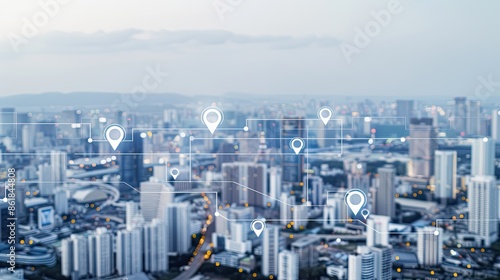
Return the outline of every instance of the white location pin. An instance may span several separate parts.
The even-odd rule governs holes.
[[[121,126],[117,124],[113,124],[108,126],[105,130],[105,138],[111,145],[114,151],[115,150],[116,150],[119,145],[123,140],[125,137],[125,129]]]
[[[323,107],[318,110],[318,116],[323,122],[326,126],[329,121],[333,113],[333,111],[331,108],[327,107]]]
[[[294,152],[298,155],[304,146],[304,142],[303,139],[299,138],[295,137],[297,138],[293,138],[290,142],[290,148],[294,150]]]
[[[354,214],[355,215],[357,215],[360,210],[366,203],[366,196],[364,192],[358,189],[351,189],[353,190],[348,191],[345,196],[345,202],[349,207]]]
[[[265,221],[264,221],[260,219],[256,219],[252,221],[251,226],[250,226],[252,231],[259,237],[264,230],[266,225],[265,226]]]
[[[361,213],[365,220],[366,220],[370,213],[371,212],[367,209],[363,209],[361,212]]]
[[[177,168],[172,168],[170,172],[170,173],[174,179],[175,181],[178,176],[180,172]]]
[[[210,132],[213,134],[217,128],[223,120],[223,114],[221,110],[219,108],[215,107],[207,107],[202,113],[201,117],[202,123],[206,125]],[[210,114],[215,114],[217,119],[213,120],[214,119],[209,120],[209,116]]]

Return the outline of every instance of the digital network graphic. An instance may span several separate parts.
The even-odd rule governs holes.
[[[327,106],[319,107],[312,117],[249,118],[230,110],[231,119],[218,107],[210,106],[189,117],[194,121],[183,122],[178,118],[182,111],[164,110],[163,126],[145,127],[136,115],[120,111],[110,118],[93,116],[80,110],[63,112],[60,116],[70,118],[72,122],[20,122],[24,115],[12,110],[4,110],[1,125],[3,132],[12,134],[11,143],[3,144],[3,161],[11,163],[15,159],[30,158],[29,164],[4,164],[6,181],[2,212],[2,238],[6,245],[2,252],[9,274],[28,277],[45,275],[54,279],[116,278],[139,279],[147,275],[160,279],[221,278],[237,276],[266,279],[379,279],[434,277],[492,278],[497,274],[499,195],[495,177],[495,148],[493,136],[464,137],[457,130],[457,119],[438,119],[439,127],[433,125],[433,118],[356,116],[346,117]],[[55,135],[59,143],[49,148],[45,144]],[[397,109],[411,101],[396,101]],[[405,111],[395,111],[399,114],[411,114]],[[14,141],[22,141],[18,149]]]

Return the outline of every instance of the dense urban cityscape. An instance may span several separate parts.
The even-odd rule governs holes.
[[[406,99],[376,101],[364,99],[341,102],[311,97],[299,102],[257,100],[249,105],[226,99],[173,105],[143,104],[134,109],[108,106],[73,106],[32,109],[6,107],[0,108],[1,168],[5,196],[1,202],[1,279],[500,279],[499,204],[499,167],[500,109],[475,97],[457,97],[442,104]]]

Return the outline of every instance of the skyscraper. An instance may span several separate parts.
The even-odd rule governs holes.
[[[138,204],[137,203],[133,201],[128,201],[130,202],[126,202],[126,221],[125,219],[127,229],[131,229],[135,226],[134,223],[134,218],[139,212]]]
[[[143,268],[142,266],[143,262],[142,260],[143,252],[142,244],[143,240],[140,228],[135,228],[130,230],[125,229],[117,232],[116,241],[116,269],[119,275],[122,276],[130,275],[142,272]]]
[[[478,235],[479,245],[482,246],[489,246],[498,239],[498,211],[499,205],[496,181],[495,177],[491,176],[476,176],[472,178],[471,183],[468,189],[469,203],[468,201],[469,215],[469,231]]]
[[[300,205],[295,205],[293,208],[293,223],[294,221],[293,228],[296,230],[302,230],[306,228],[308,221],[308,205],[304,204]]]
[[[348,260],[348,280],[369,280],[375,279],[375,257],[374,255],[367,246],[358,246],[357,253],[350,254]]]
[[[67,214],[68,214],[68,199],[66,193],[66,192],[63,188],[59,188],[55,190],[54,195],[54,204],[56,213],[60,215]]]
[[[142,214],[146,222],[147,221],[152,221],[153,218],[162,218],[164,213],[163,208],[174,201],[174,188],[170,184],[157,182],[152,178],[150,178],[150,181],[141,183],[140,201]]]
[[[323,210],[323,228],[328,229],[333,229],[335,225],[336,216],[336,212],[338,212],[339,211],[335,208],[337,207],[335,201],[329,200],[327,200],[326,205]]]
[[[410,120],[410,146],[409,155],[411,162],[408,174],[413,177],[423,177],[428,178],[433,175],[434,167],[434,153],[437,146],[436,136],[436,132],[434,127],[432,118],[414,118]]]
[[[278,273],[279,279],[290,280],[294,280],[299,279],[299,255],[293,252],[286,250],[285,250],[279,253],[279,271]]]
[[[472,153],[471,160],[471,176],[494,176],[495,142],[490,138],[484,137],[486,138],[481,138],[471,139],[472,143],[472,147],[471,149]]]
[[[465,133],[466,129],[466,98],[464,97],[458,97],[454,98],[455,103],[454,107],[453,120],[452,126],[458,134],[460,134]]]
[[[366,245],[370,247],[377,246],[375,245],[388,246],[389,244],[389,223],[391,218],[387,216],[374,215],[370,215],[367,221],[367,232],[366,234],[367,238]]]
[[[282,138],[281,143],[282,163],[282,183],[290,183],[295,186],[299,185],[302,179],[302,175],[304,167],[303,156],[302,154],[297,155],[290,146],[290,142],[294,137],[304,138],[305,132],[305,122],[303,118],[285,118],[282,122]],[[307,148],[307,143],[304,143],[305,147],[303,149]]]
[[[82,278],[88,275],[89,271],[89,261],[88,254],[89,254],[87,238],[81,235],[72,234],[69,238],[63,239],[61,243],[61,261],[62,275],[68,277],[75,276],[75,278]]]
[[[265,207],[267,202],[268,189],[267,180],[267,168],[265,164],[254,163],[250,162],[235,162],[231,163],[223,163],[222,168],[223,177],[222,190],[222,204],[240,204],[247,203],[252,206]]]
[[[500,142],[500,110],[496,109],[492,111],[491,133],[491,136],[495,142]]]
[[[413,116],[414,108],[414,101],[412,100],[396,100],[396,116],[401,118],[405,118],[405,122],[408,123]]]
[[[375,279],[380,280],[392,280],[392,251],[390,247],[377,245],[370,248],[374,255],[375,277]]]
[[[133,141],[124,141],[120,143],[117,150],[121,151],[118,160],[119,168],[120,180],[128,184],[134,188],[138,188],[140,183],[147,180],[146,173],[144,166],[144,161],[143,157],[144,147],[144,143],[143,139],[140,135],[140,131],[135,131],[133,134]],[[134,190],[125,184],[123,182],[120,186],[120,192],[129,192]]]
[[[308,176],[304,176],[303,182],[304,182],[303,190],[303,194],[302,194],[304,198],[313,205],[323,205],[323,180],[320,176],[310,175]]]
[[[280,231],[278,226],[270,225],[268,224],[265,229],[263,233],[263,242],[262,265],[262,273],[266,276],[279,274],[278,273],[279,256],[280,240],[279,233]]]
[[[278,199],[281,192],[281,186],[282,172],[281,167],[274,166],[269,168],[269,194],[271,198],[270,201],[273,207],[279,203],[275,200]]]
[[[466,127],[466,131],[468,135],[476,135],[480,134],[480,122],[481,124],[480,116],[480,101],[478,100],[468,100],[467,105],[467,112]]]
[[[51,196],[53,193],[54,181],[52,178],[52,170],[50,165],[46,163],[45,164],[41,165],[43,164],[38,165],[38,184],[40,195],[45,197],[47,196]],[[60,184],[62,183],[57,183]]]
[[[9,108],[5,107],[7,108],[1,108],[0,111],[0,136],[9,137],[13,138],[16,137],[16,131],[15,129],[17,120],[16,119],[17,113],[16,113],[14,108]]]
[[[374,210],[374,214],[386,216],[393,218],[395,217],[395,207],[394,198],[395,176],[396,170],[391,166],[386,166],[377,169],[378,175],[378,187],[376,191],[376,198]]]
[[[114,273],[114,266],[113,243],[113,237],[112,233],[101,227],[96,229],[93,233],[89,234],[88,239],[89,261],[89,271],[92,276],[97,278],[102,277],[108,276]]]
[[[434,227],[427,226],[422,228],[417,228],[417,255],[418,261],[421,266],[437,266],[441,264],[443,255],[443,248],[442,233]]]
[[[68,238],[67,239],[63,239],[61,242],[61,274],[66,277],[71,277],[71,276],[73,272],[73,243],[72,239]]]
[[[299,268],[315,267],[318,262],[318,254],[315,247],[319,245],[320,241],[318,237],[312,236],[306,236],[295,241],[291,244],[291,251],[297,254],[299,258]]]
[[[448,199],[456,199],[456,188],[457,180],[456,176],[457,168],[457,151],[439,151],[439,150],[435,152],[435,185],[436,189],[435,192],[436,198],[439,198],[445,201]]]
[[[143,228],[144,248],[144,270],[151,273],[164,272],[168,270],[168,250],[169,252],[167,237],[167,233],[165,224],[158,219],[153,219],[151,223],[145,224]]]
[[[51,179],[58,184],[62,184],[66,179],[67,161],[67,153],[65,152],[53,150],[50,155],[51,178]]]
[[[282,193],[280,197],[281,202],[280,203],[280,222],[284,225],[288,224],[293,218],[293,212],[292,210],[295,204],[295,198],[287,193]]]
[[[164,207],[164,213],[163,220],[165,224],[167,229],[168,243],[167,247],[169,248],[170,252],[185,253],[189,250],[191,244],[190,223],[190,203],[170,203]]]

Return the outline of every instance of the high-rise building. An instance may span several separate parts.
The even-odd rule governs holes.
[[[286,250],[285,250],[279,253],[279,269],[278,273],[279,279],[290,280],[295,280],[299,279],[299,255],[293,252]]]
[[[481,138],[471,139],[472,143],[472,147],[471,149],[472,153],[471,160],[471,176],[494,176],[495,142],[490,138],[485,137]]]
[[[280,221],[283,225],[287,225],[289,222],[293,220],[293,212],[292,210],[295,204],[295,198],[287,193],[282,193],[280,197],[281,202],[280,203]]]
[[[367,232],[366,234],[367,238],[366,245],[370,247],[377,246],[375,245],[388,246],[389,244],[389,223],[391,219],[389,216],[370,215],[367,221]]]
[[[144,270],[151,273],[163,272],[167,271],[169,267],[168,254],[169,249],[168,244],[167,231],[164,223],[163,223],[158,219],[153,219],[151,223],[145,224],[143,228],[144,248]]]
[[[439,151],[439,150],[435,152],[435,192],[436,198],[439,198],[445,201],[448,199],[456,199],[456,188],[457,180],[456,176],[457,168],[457,151]]]
[[[370,247],[370,249],[374,255],[375,277],[374,279],[381,280],[392,280],[392,251],[390,247],[377,245],[378,246]]]
[[[458,97],[454,98],[455,103],[454,107],[453,118],[452,128],[453,127],[457,133],[462,135],[465,134],[466,128],[466,114],[467,110],[466,105],[466,98],[464,97]]]
[[[54,195],[54,204],[56,213],[60,215],[67,214],[69,213],[68,206],[68,200],[66,192],[63,188],[59,188],[55,190]]]
[[[265,207],[267,202],[268,189],[267,180],[267,166],[263,164],[248,162],[235,162],[231,163],[224,163],[222,166],[223,179],[222,188],[222,204],[240,204],[247,203],[252,206]]]
[[[338,212],[339,211],[335,208],[337,207],[335,202],[330,200],[327,200],[326,206],[324,207],[323,212],[323,228],[328,229],[333,229],[335,225],[336,217],[337,217],[336,212]]]
[[[113,242],[113,237],[112,233],[105,228],[97,228],[94,233],[89,234],[88,239],[89,261],[89,271],[92,276],[98,278],[108,276],[114,273],[114,265]]]
[[[357,253],[351,254],[349,255],[348,264],[348,280],[368,280],[375,279],[375,257],[374,255],[367,246],[358,246]]]
[[[170,203],[164,207],[164,213],[163,220],[167,228],[168,243],[168,247],[171,252],[184,253],[188,252],[191,244],[190,223],[190,203]]]
[[[348,178],[348,180],[347,185],[348,183],[348,189],[359,189],[366,193],[369,193],[370,185],[370,176],[369,174],[349,173],[347,174]]]
[[[417,255],[418,261],[421,266],[437,266],[441,264],[443,255],[443,246],[442,233],[434,227],[427,226],[422,228],[417,228]]]
[[[67,239],[63,239],[61,242],[61,274],[66,277],[71,277],[71,276],[73,272],[73,243],[72,239],[68,238]]]
[[[50,155],[50,156],[51,178],[53,182],[57,182],[57,184],[62,184],[66,180],[67,160],[67,153],[65,152],[53,150]]]
[[[131,229],[135,226],[134,223],[134,218],[138,213],[139,215],[139,208],[137,203],[133,201],[128,201],[130,202],[126,202],[126,221],[125,219],[127,229]]]
[[[303,188],[303,197],[307,199],[306,200],[307,202],[311,202],[312,205],[323,205],[323,179],[319,176],[311,175],[309,176],[304,176],[303,182],[305,182]]]
[[[308,221],[308,208],[309,210],[308,204],[303,204],[301,205],[295,205],[293,208],[293,223],[294,221],[293,228],[296,230],[303,230],[306,228]]]
[[[290,183],[295,186],[299,186],[302,179],[302,175],[304,168],[304,158],[302,154],[297,155],[290,146],[290,142],[294,137],[304,138],[305,132],[305,122],[303,118],[285,118],[282,122],[282,138],[281,143],[282,163],[282,183]],[[303,149],[307,148],[305,143]]]
[[[409,175],[413,177],[422,177],[429,178],[433,175],[434,167],[434,155],[437,145],[435,128],[433,126],[433,122],[432,118],[414,118],[410,120],[410,147],[409,152],[410,162]]]
[[[280,242],[280,234],[279,236],[280,229],[278,226],[270,225],[268,224],[265,229],[263,233],[263,241],[262,264],[262,272],[265,276],[274,275],[278,275],[279,256]]]
[[[472,178],[470,186],[468,188],[469,225],[469,231],[478,235],[479,246],[489,246],[498,239],[498,211],[499,205],[496,181],[495,177],[491,176],[476,176]]]
[[[391,218],[395,218],[395,205],[394,201],[395,183],[395,176],[396,170],[391,166],[386,166],[384,167],[378,168],[378,187],[376,190],[376,198],[374,210],[374,214],[379,215],[388,216]]]
[[[13,138],[16,137],[16,121],[17,123],[16,117],[17,115],[14,108],[1,108],[0,111],[0,136],[9,137]]]
[[[314,249],[320,242],[319,238],[314,236],[307,236],[295,241],[291,245],[291,251],[295,253],[299,256],[299,264],[300,268],[315,267],[318,261],[318,252]]]
[[[405,118],[406,123],[409,123],[410,119],[413,118],[414,108],[414,101],[412,100],[396,100],[396,116],[400,118]]]
[[[116,241],[116,269],[117,273],[121,276],[136,274],[142,272],[143,268],[142,266],[143,262],[142,258],[143,254],[142,241],[143,243],[142,233],[140,228],[137,228],[129,230],[125,229],[117,232]]]
[[[224,163],[228,163],[235,162],[237,158],[236,152],[238,151],[238,147],[235,143],[221,142],[217,151],[216,158],[216,168],[217,172],[222,170],[222,166]]]
[[[492,111],[491,131],[491,136],[495,142],[499,142],[500,144],[500,110],[496,109]]]
[[[122,141],[118,147],[120,154],[118,159],[120,179],[123,183],[120,184],[120,192],[129,192],[134,190],[129,187],[138,188],[140,183],[147,180],[146,172],[144,166],[144,160],[143,156],[144,148],[144,140],[140,135],[140,131],[134,131],[132,136],[133,138],[128,141]]]
[[[269,168],[269,194],[271,198],[270,201],[272,205],[273,206],[278,205],[277,199],[279,199],[279,196],[281,192],[281,186],[282,172],[281,167],[274,166]]]
[[[45,197],[47,196],[51,196],[53,193],[54,181],[51,176],[52,176],[52,169],[50,165],[46,163],[42,165],[38,165],[38,183],[40,195]],[[62,184],[60,181],[58,184]]]
[[[466,127],[466,131],[468,135],[476,135],[480,134],[480,125],[481,121],[480,116],[480,101],[478,100],[468,100],[467,103],[467,112]]]
[[[75,279],[86,277],[89,273],[89,261],[88,254],[89,254],[87,238],[85,236],[72,234],[69,238],[62,240],[61,245],[61,267],[63,276],[77,278]]]
[[[35,143],[34,135],[34,131],[27,125],[23,125],[22,128],[22,149],[23,153],[28,153],[32,151],[34,147],[34,141]]]
[[[164,213],[163,208],[174,201],[174,188],[170,184],[157,182],[150,178],[150,181],[141,183],[140,203],[141,207],[142,214],[146,222],[147,221],[152,221],[153,218],[157,218],[162,219]]]

